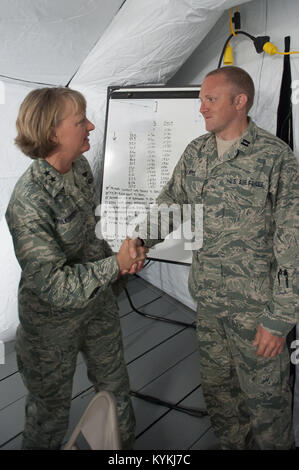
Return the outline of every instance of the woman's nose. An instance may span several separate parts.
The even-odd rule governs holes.
[[[95,129],[95,126],[91,121],[87,120],[87,125],[88,131],[91,131]]]

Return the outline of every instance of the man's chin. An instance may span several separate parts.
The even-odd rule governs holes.
[[[209,132],[213,132],[213,126],[212,125],[208,123],[208,125],[206,122],[205,128],[206,126],[206,131]]]
[[[208,132],[212,132],[213,130],[213,126],[210,120],[210,118],[206,118],[205,121],[205,125],[206,129]]]

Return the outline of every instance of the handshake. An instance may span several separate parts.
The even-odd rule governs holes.
[[[149,250],[146,246],[142,246],[142,242],[140,238],[132,239],[131,240],[128,236],[123,242],[116,256],[119,267],[119,275],[134,274],[142,270],[146,256]]]

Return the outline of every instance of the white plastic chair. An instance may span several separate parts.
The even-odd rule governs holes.
[[[92,399],[63,450],[121,450],[120,437],[116,408],[116,403],[113,393],[106,391],[101,391]]]

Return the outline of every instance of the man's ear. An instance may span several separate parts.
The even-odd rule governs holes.
[[[241,93],[234,97],[234,103],[236,107],[237,110],[239,111],[245,108],[247,104],[248,100],[247,94]]]

